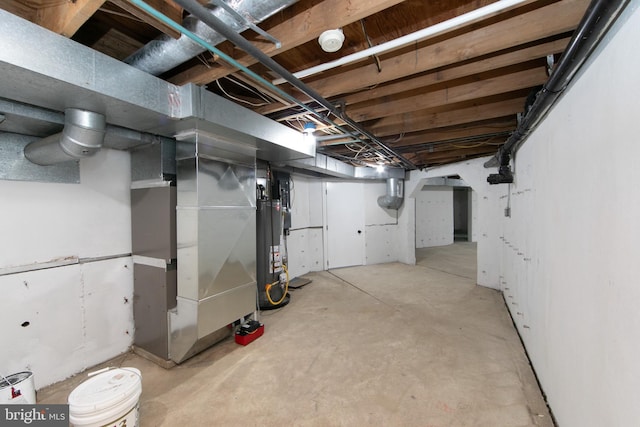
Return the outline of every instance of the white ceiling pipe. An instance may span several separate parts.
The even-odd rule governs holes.
[[[293,75],[300,79],[334,68],[360,60],[368,57],[397,49],[417,41],[433,37],[488,18],[526,4],[533,2],[535,0],[499,0],[499,1],[464,14],[390,41],[352,54],[333,61],[329,62],[294,73]],[[275,85],[283,84],[286,81],[282,78],[271,81]]]

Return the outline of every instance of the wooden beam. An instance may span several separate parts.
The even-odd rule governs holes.
[[[181,33],[150,15],[145,11],[126,0],[109,0],[109,1],[162,32],[174,38],[179,38]],[[171,0],[145,0],[145,2],[156,10],[162,13],[175,22],[180,23],[182,22],[182,14],[183,10],[181,7]]]
[[[30,4],[28,4],[22,1],[12,0],[7,0],[2,2],[1,8],[6,11],[29,21],[33,22],[35,20],[37,9]]]
[[[79,28],[104,4],[105,0],[67,0],[69,1],[59,2],[57,4],[39,8],[36,13],[36,18],[35,23],[61,35],[68,37],[72,37]]]
[[[422,72],[431,70],[535,41],[573,30],[581,19],[588,4],[589,0],[563,0],[561,1],[475,30],[402,54],[381,59],[381,72],[375,64],[353,68],[348,71],[311,82],[307,84],[325,97],[356,91],[371,86],[381,84]]]
[[[428,86],[478,74],[489,71],[545,57],[548,55],[561,53],[569,43],[570,38],[562,38],[553,41],[536,45],[522,49],[515,50],[511,52],[472,62],[459,66],[445,69],[396,82],[380,86],[341,98],[348,105],[379,98],[401,92],[414,90]]]
[[[273,56],[303,44],[318,37],[324,30],[332,28],[340,28],[402,2],[404,0],[326,0],[317,3],[301,13],[296,14],[283,22],[267,30],[269,34],[281,41],[282,45],[280,49],[276,49],[274,44],[263,44],[262,51],[269,55]],[[170,82],[179,85],[188,83],[205,84],[229,74],[234,70],[226,67],[222,68],[209,69],[203,66],[196,66],[171,78]],[[243,65],[248,66],[256,63],[256,60],[243,52],[235,58]]]
[[[466,149],[456,148],[451,148],[450,150],[437,152],[422,151],[414,153],[421,159],[426,160],[426,163],[438,161],[451,161],[457,159],[463,159],[472,155],[493,154],[498,150],[498,146],[494,145],[483,145],[481,146],[477,146]]]
[[[346,105],[350,105],[395,94],[401,92],[410,91],[436,84],[485,72],[544,57],[548,55],[562,52],[566,47],[570,38],[556,40],[485,59],[467,63],[463,65],[436,71],[393,83],[379,86],[340,98]],[[288,105],[275,103],[261,108],[256,111],[264,115],[287,109]],[[299,95],[298,99],[308,103],[310,99]]]
[[[377,136],[381,137],[438,128],[457,125],[502,117],[507,117],[523,111],[525,98],[522,97],[503,101],[469,107],[447,112],[434,112],[430,111],[406,113],[401,115],[385,117],[367,128]]]
[[[408,147],[419,145],[459,139],[463,139],[480,135],[490,135],[502,132],[512,131],[516,126],[516,120],[512,119],[496,123],[462,127],[462,128],[439,129],[413,133],[403,136],[399,141],[392,143],[394,148],[402,149]]]
[[[347,114],[357,122],[365,121],[387,116],[438,107],[509,92],[532,87],[542,84],[548,79],[544,66],[531,69],[517,72],[493,78],[483,79],[476,82],[449,87],[431,92],[427,92],[401,98],[392,99],[382,98],[375,105],[352,108],[347,108]]]

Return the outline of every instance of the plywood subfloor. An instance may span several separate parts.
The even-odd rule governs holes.
[[[409,266],[397,263],[349,268],[310,274],[313,283],[292,292],[291,303],[280,311],[264,312],[265,335],[246,347],[238,346],[230,338],[173,369],[165,370],[133,354],[125,354],[109,362],[110,366],[133,366],[142,370],[143,380],[140,414],[142,426],[481,426],[489,427],[552,426],[552,422],[520,342],[498,292],[477,286],[474,279],[448,269],[460,262],[475,264],[475,250],[456,244],[442,249],[458,260],[447,267],[420,260],[417,266]],[[87,377],[80,375],[40,391],[37,399],[43,403],[64,403],[71,390]],[[435,251],[430,256],[441,256]]]

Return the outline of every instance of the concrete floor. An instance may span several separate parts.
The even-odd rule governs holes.
[[[307,275],[313,283],[292,292],[291,303],[283,309],[263,313],[265,335],[244,348],[229,338],[171,370],[165,370],[134,354],[124,354],[101,366],[133,366],[142,370],[143,382],[139,425],[146,426],[482,426],[490,427],[553,426],[552,422],[500,293],[475,285],[475,245],[466,243],[419,251],[417,266],[409,266],[397,263],[340,269]],[[38,392],[38,403],[66,403],[67,395],[87,377],[81,374]]]

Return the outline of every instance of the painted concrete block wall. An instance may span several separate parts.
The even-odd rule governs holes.
[[[289,260],[289,271],[290,277],[297,277],[312,271],[321,271],[324,265],[323,260],[323,208],[322,185],[321,181],[293,174],[291,191],[292,227],[287,240],[287,245]]]
[[[0,291],[3,296],[3,308],[0,312],[0,334],[6,344],[0,354],[0,363],[5,375],[24,370],[33,370],[37,388],[50,384],[123,352],[131,345],[134,332],[132,313],[133,276],[131,266],[131,253],[129,188],[130,184],[130,166],[128,153],[104,149],[94,157],[82,160],[80,166],[81,184],[55,184],[28,182],[0,181],[0,199],[6,201],[0,211],[0,235],[4,236],[0,249]],[[34,264],[67,258],[75,264],[61,267],[32,271]],[[20,273],[6,274],[19,266],[25,271]],[[115,257],[114,259],[94,261],[90,258]]]
[[[501,265],[502,286],[512,314],[559,426],[636,426],[640,417],[640,366],[638,362],[640,321],[640,244],[640,199],[638,195],[640,146],[637,134],[640,85],[640,55],[635,54],[640,36],[640,12],[637,2],[630,2],[624,23],[609,39],[547,117],[517,153],[515,165],[516,181],[510,188],[511,218],[502,218]]]
[[[422,248],[448,245],[453,243],[454,239],[453,194],[453,187],[438,187],[434,186],[427,189],[423,189],[416,194],[416,248]]]

